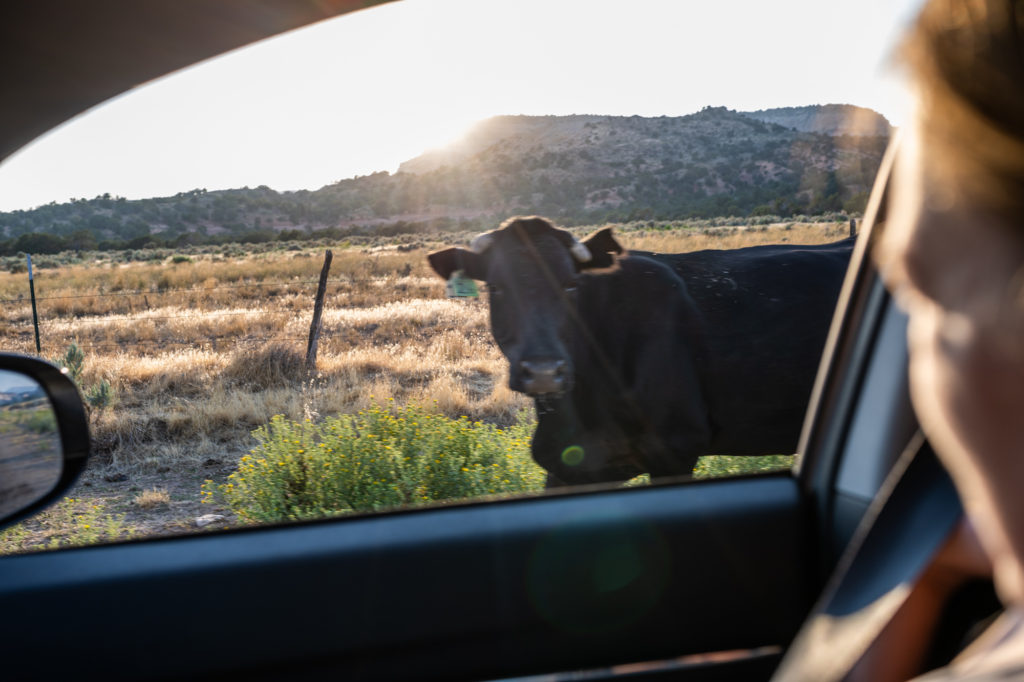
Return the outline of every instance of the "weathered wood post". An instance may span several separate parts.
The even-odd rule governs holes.
[[[322,314],[329,271],[333,256],[331,250],[326,250],[324,262],[320,275],[307,347],[306,360],[305,365],[308,372],[315,371],[319,335],[322,327]]]
[[[849,225],[849,236],[852,237],[856,236],[856,218],[850,218]]]
[[[34,279],[31,258],[31,254],[26,254],[29,281],[34,330],[35,336],[35,342],[37,354],[41,354],[41,348],[37,307],[34,285]]]

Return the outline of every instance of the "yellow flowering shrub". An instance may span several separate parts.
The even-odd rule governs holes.
[[[318,422],[294,421],[278,416],[252,433],[259,444],[240,460],[237,470],[222,485],[206,481],[202,494],[205,501],[220,496],[244,522],[267,522],[306,519],[351,512],[419,505],[444,501],[543,490],[545,474],[531,459],[529,445],[534,424],[525,417],[507,430],[465,418],[451,419],[414,405],[386,409],[376,405],[359,413],[328,418]]]

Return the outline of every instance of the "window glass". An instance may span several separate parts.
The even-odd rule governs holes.
[[[34,143],[0,167],[0,332],[5,350],[37,354],[28,271],[31,260],[42,356],[67,367],[88,406],[94,457],[73,493],[44,513],[0,532],[0,552],[8,553],[163,534],[542,492],[548,484],[644,485],[655,478],[728,476],[789,468],[850,245],[841,244],[858,222],[889,136],[902,117],[898,80],[886,70],[886,49],[917,2],[604,3],[588,1],[408,0],[347,15],[213,59],[117,98]],[[470,252],[471,241],[514,216],[542,216],[561,233],[528,221]]]

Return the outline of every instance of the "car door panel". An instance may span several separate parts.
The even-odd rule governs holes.
[[[0,609],[21,615],[0,625],[8,666],[41,679],[64,675],[125,679],[179,677],[201,671],[212,676],[321,672],[355,674],[362,679],[466,679],[518,675],[670,658],[686,654],[784,644],[793,636],[817,587],[801,567],[810,565],[806,515],[794,477],[781,475],[459,506],[173,539],[0,558]],[[49,656],[54,642],[61,642],[62,657]]]

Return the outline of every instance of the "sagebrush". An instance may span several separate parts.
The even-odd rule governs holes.
[[[463,417],[454,420],[416,405],[384,407],[376,405],[357,413],[324,419],[296,421],[279,416],[252,432],[259,444],[240,460],[237,470],[220,486],[208,480],[202,494],[208,501],[221,496],[241,520],[249,522],[271,522],[322,517],[345,513],[411,506],[477,497],[540,491],[546,475],[530,458],[529,441],[533,423],[525,414],[516,425],[504,428]]]

